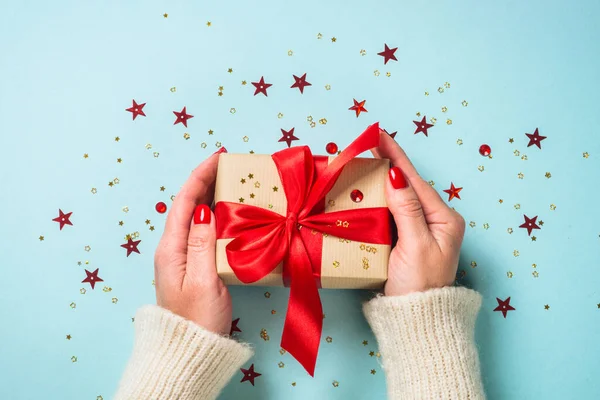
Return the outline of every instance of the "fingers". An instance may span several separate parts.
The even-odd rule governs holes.
[[[422,179],[405,153],[395,140],[390,137],[386,132],[380,132],[380,146],[372,151],[373,155],[377,158],[386,158],[391,160],[392,164],[400,169],[409,182],[421,203],[425,216],[432,214],[443,212],[450,213],[450,209],[441,198],[437,192],[426,182]]]
[[[215,153],[199,165],[192,173],[177,195],[167,217],[163,238],[167,238],[168,251],[186,254],[188,237],[190,230],[190,222],[197,204],[211,204],[213,197],[213,189],[217,171],[218,157],[218,153]]]
[[[186,277],[191,279],[197,283],[201,282],[206,283],[218,278],[216,270],[216,228],[214,215],[206,204],[201,204],[196,207],[187,243],[188,248]]]
[[[399,167],[394,166],[389,171],[389,178],[385,189],[386,201],[398,228],[398,240],[402,243],[407,243],[407,240],[413,240],[425,237],[429,232],[428,227],[419,198]]]

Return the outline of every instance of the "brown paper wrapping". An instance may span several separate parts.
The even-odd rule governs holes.
[[[219,158],[218,171],[215,192],[215,202],[223,201],[236,202],[262,207],[282,215],[286,213],[287,201],[276,166],[270,155],[254,154],[234,154],[222,153]],[[323,239],[321,274],[321,287],[326,288],[365,288],[372,289],[382,287],[387,278],[387,268],[391,245],[386,245],[356,242],[325,235]],[[389,161],[369,158],[355,158],[346,165],[335,184],[325,199],[325,212],[375,207],[387,207],[384,192],[384,185],[389,167]],[[235,275],[227,261],[225,247],[232,239],[218,239],[216,247],[216,261],[218,274],[227,285],[244,285]],[[283,286],[282,273],[282,263],[267,276],[251,284],[255,286]],[[358,204],[351,200],[350,194],[353,189],[359,189],[365,196]],[[335,157],[328,157],[330,163]]]

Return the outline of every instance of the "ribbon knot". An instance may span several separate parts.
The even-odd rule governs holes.
[[[217,202],[215,209],[217,224],[217,238],[235,238],[226,245],[227,260],[237,277],[244,283],[252,283],[264,278],[283,262],[283,277],[285,285],[290,287],[290,297],[280,345],[299,361],[311,376],[313,376],[322,329],[323,312],[319,295],[322,242],[322,233],[350,240],[379,244],[390,244],[389,210],[385,207],[353,209],[324,213],[325,197],[335,183],[344,166],[357,155],[379,145],[379,127],[377,123],[372,125],[343,151],[329,163],[326,157],[314,158],[307,146],[289,148],[273,154],[272,158],[277,168],[287,201],[287,208],[285,216],[263,208],[250,205],[230,202]],[[340,220],[349,222],[345,227],[335,223]],[[294,231],[302,226],[308,229]]]

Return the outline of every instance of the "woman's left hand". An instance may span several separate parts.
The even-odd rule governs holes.
[[[208,205],[212,203],[219,153],[227,150],[223,150],[212,155],[195,169],[176,197],[167,217],[165,229],[155,254],[155,277],[157,304],[162,307],[191,321],[210,331],[224,335],[229,334],[232,320],[232,301],[227,288],[217,274],[215,258],[216,240],[215,218]]]

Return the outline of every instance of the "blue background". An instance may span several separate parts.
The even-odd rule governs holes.
[[[0,133],[1,155],[0,290],[0,399],[111,399],[132,347],[133,317],[139,305],[154,302],[153,255],[165,218],[153,209],[158,200],[168,203],[192,169],[222,142],[229,151],[271,153],[283,148],[279,130],[295,127],[296,145],[309,145],[323,155],[326,142],[333,141],[343,148],[370,123],[379,120],[406,150],[424,177],[442,194],[453,183],[464,190],[451,204],[476,226],[467,228],[460,266],[463,281],[483,293],[484,301],[476,330],[486,390],[491,399],[529,399],[598,398],[600,320],[598,194],[600,143],[598,138],[600,71],[598,1],[515,1],[305,1],[301,2],[81,1],[3,1],[0,13]],[[368,355],[378,348],[359,307],[371,294],[359,291],[322,291],[326,322],[314,380],[287,354],[279,355],[279,343],[288,289],[268,289],[233,287],[234,317],[240,317],[241,339],[255,344],[256,386],[240,382],[241,372],[233,378],[221,398],[272,399],[277,398],[384,399],[385,379],[377,358]],[[428,137],[413,134],[416,112],[438,118]],[[533,242],[521,228],[524,214],[545,221]],[[141,253],[125,258],[124,236],[139,230]],[[527,146],[527,137],[537,126],[546,138],[541,149]],[[310,84],[302,95],[291,87],[292,76],[306,73]],[[267,96],[253,96],[253,85],[262,75],[272,85]],[[83,270],[99,268],[103,281],[91,291]],[[60,209],[72,213],[73,224],[60,231],[54,219]],[[510,297],[515,310],[502,319],[496,299]],[[184,105],[193,116],[187,128],[172,121]],[[383,43],[396,48],[398,61],[383,65]],[[349,110],[353,98],[366,101],[367,112],[357,117]],[[144,104],[146,116],[131,120],[131,99]],[[492,160],[478,155],[482,142],[492,146]],[[268,330],[269,342],[259,338],[262,327]],[[312,129],[307,120],[309,114],[317,123]],[[120,184],[107,186],[116,177]]]

